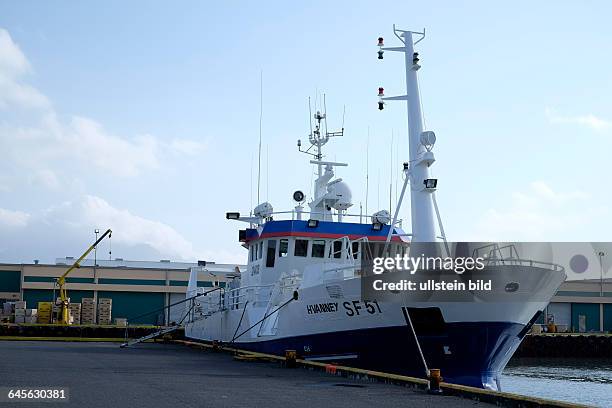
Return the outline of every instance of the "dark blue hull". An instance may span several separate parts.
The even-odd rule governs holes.
[[[297,350],[299,355],[304,358],[322,359],[344,365],[424,378],[424,368],[413,336],[408,325],[395,327],[364,329],[351,331],[333,332],[253,342],[236,342],[236,348],[259,352],[280,355],[289,349]],[[497,389],[497,381],[504,367],[520,343],[525,326],[515,323],[493,322],[465,322],[461,323],[447,323],[444,334],[430,335],[419,335],[419,341],[429,368],[440,368],[445,382],[460,384],[482,388]]]

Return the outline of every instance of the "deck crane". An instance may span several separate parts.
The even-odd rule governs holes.
[[[75,269],[80,268],[80,264],[95,247],[107,236],[110,238],[113,230],[109,229],[99,238],[76,260],[70,268],[57,279],[56,283],[59,288],[59,301],[61,308],[60,313],[59,324],[69,324],[69,319],[68,310],[69,300],[66,289],[66,277]]]

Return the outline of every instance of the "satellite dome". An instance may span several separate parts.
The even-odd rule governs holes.
[[[264,202],[255,207],[254,211],[253,212],[255,216],[263,218],[266,218],[272,215],[273,211],[273,208],[271,204],[267,202]]]
[[[352,194],[348,184],[344,182],[340,179],[339,179],[328,186],[328,191],[332,197],[338,199],[331,206],[337,210],[345,210],[353,205],[352,200]]]
[[[390,213],[386,210],[382,210],[377,212],[372,215],[372,223],[379,223],[385,225],[390,223],[391,219]]]

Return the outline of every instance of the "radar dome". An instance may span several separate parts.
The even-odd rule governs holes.
[[[328,190],[332,198],[336,198],[338,200],[331,204],[332,207],[337,210],[345,210],[353,205],[352,200],[352,194],[348,184],[340,180],[339,180],[329,185]]]
[[[272,215],[273,211],[273,208],[271,204],[267,202],[264,202],[255,207],[254,211],[253,212],[255,216],[263,218],[266,218]]]
[[[379,223],[385,225],[390,223],[391,219],[390,213],[386,210],[382,210],[377,212],[372,215],[372,223]]]

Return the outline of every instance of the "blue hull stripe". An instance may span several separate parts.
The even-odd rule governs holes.
[[[385,224],[379,231],[374,231],[371,224],[365,224],[338,222],[320,221],[317,227],[311,229],[307,225],[307,221],[289,220],[282,220],[278,221],[270,221],[265,223],[261,236],[259,236],[256,229],[246,229],[246,242],[262,238],[289,236],[319,237],[324,238],[336,238],[348,236],[352,239],[356,239],[362,237],[368,237],[368,239],[375,241],[385,241],[388,234],[390,226]],[[403,233],[400,228],[395,227],[394,232],[399,234]],[[393,240],[395,241],[402,240],[398,237],[394,235]]]

